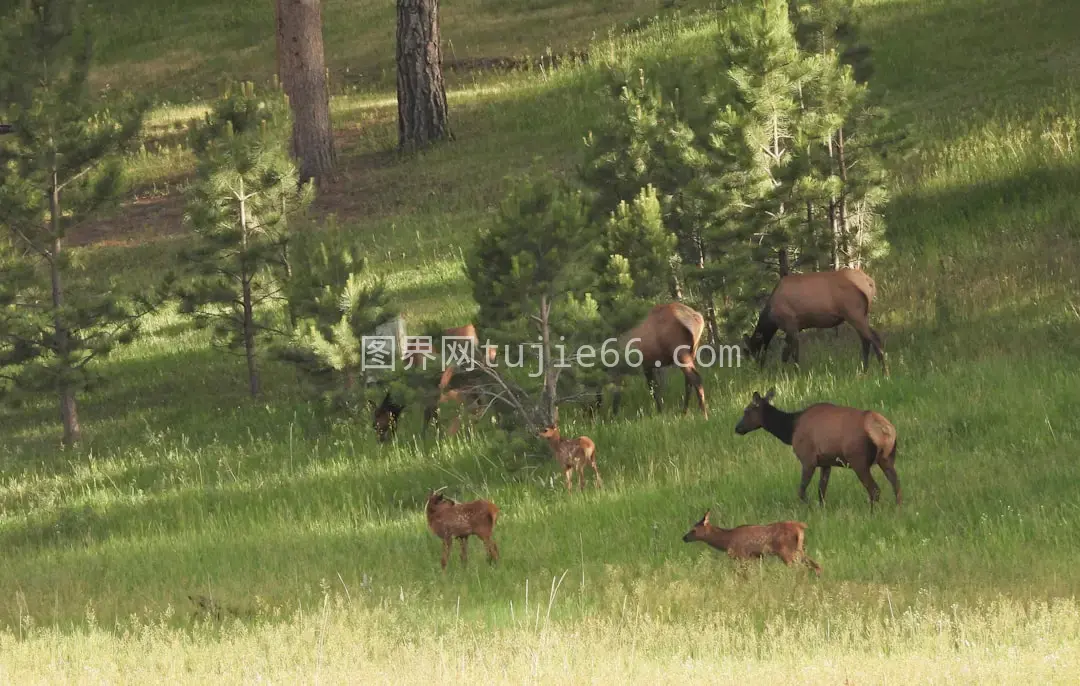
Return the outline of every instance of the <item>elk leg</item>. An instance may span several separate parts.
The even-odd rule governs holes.
[[[690,396],[693,385],[690,375],[686,372],[690,370],[684,370],[684,376],[685,380],[684,389],[684,398],[683,415],[688,415]]]
[[[568,491],[568,492],[572,492],[572,468],[569,467],[564,470],[564,474]]]
[[[870,499],[871,510],[873,511],[875,504],[879,497],[880,489],[870,473],[869,465],[865,467],[856,471],[859,478],[868,492]]]
[[[576,470],[578,478],[579,491],[584,491],[584,470],[583,466],[577,466]]]
[[[688,407],[691,388],[695,391],[698,399],[699,405],[705,419],[708,420],[708,414],[703,387],[702,378],[695,368],[684,368],[685,382],[686,380],[684,399],[684,416],[688,411]]]
[[[898,478],[895,468],[891,465],[888,466],[880,465],[887,479],[893,488],[896,500],[896,503],[899,507],[902,503],[901,490],[899,485]]]
[[[823,507],[825,504],[825,498],[829,480],[831,473],[831,466],[822,466],[819,481],[819,502]]]
[[[812,478],[817,464],[803,465],[801,481],[799,488],[799,497],[801,501],[808,504],[808,501],[806,491]]]
[[[460,428],[461,422],[461,416],[455,416],[450,426],[447,431],[447,437],[453,437],[457,433]]]
[[[792,329],[785,331],[785,341],[788,346],[785,351],[797,367],[800,364],[799,359],[799,342],[797,329]]]
[[[441,559],[441,566],[444,572],[446,571],[448,559],[452,545],[452,538],[448,536],[443,539],[443,549]]]
[[[426,437],[426,433],[430,425],[434,424],[437,430],[438,429],[439,409],[437,405],[432,406],[430,405],[424,410],[424,418],[421,435],[422,437]]]
[[[871,342],[875,352],[882,366],[884,375],[888,377],[889,371],[880,336],[877,331],[869,327],[869,324],[868,327],[872,336]]]
[[[603,483],[600,475],[595,461],[591,462],[591,466],[595,476],[597,487],[602,488]]]
[[[820,575],[822,570],[820,565],[810,558],[804,551],[800,551],[798,554],[801,561],[809,567],[818,575]]]
[[[494,564],[498,559],[498,549],[493,537],[489,536],[482,539],[486,550],[488,554],[488,558],[489,564]]]
[[[462,565],[465,566],[467,562],[467,553],[468,535],[458,537],[460,545],[460,550]]]
[[[867,320],[863,319],[859,320],[852,320],[851,323],[859,335],[862,340],[862,350],[863,372],[868,371],[869,361],[869,349],[872,347],[886,375],[888,375],[887,365],[884,354],[879,334],[871,328]]]

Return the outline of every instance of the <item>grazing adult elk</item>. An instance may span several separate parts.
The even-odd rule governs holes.
[[[802,561],[819,575],[822,567],[806,555],[804,548],[806,523],[794,521],[785,521],[764,525],[743,525],[730,529],[715,527],[709,523],[710,511],[706,511],[702,519],[698,522],[683,536],[682,540],[687,543],[701,541],[721,551],[726,551],[729,557],[738,560],[746,560],[759,558],[769,555],[780,557],[788,567],[795,561]]]
[[[705,324],[702,314],[679,302],[655,305],[642,322],[620,337],[620,354],[624,354],[627,347],[640,352],[643,372],[659,413],[662,409],[662,399],[656,375],[658,369],[678,364],[685,377],[684,414],[688,412],[691,389],[695,390],[703,416],[707,419],[708,415],[702,379],[694,364],[695,357]],[[618,414],[621,399],[621,378],[614,392],[612,414]]]
[[[427,427],[433,423],[438,424],[441,405],[447,402],[456,402],[463,406],[471,405],[474,399],[467,389],[450,387],[459,368],[449,360],[445,360],[446,364],[438,383],[438,392],[425,407],[422,435],[426,435]],[[442,338],[444,342],[448,339],[460,341],[464,347],[471,343],[475,350],[480,347],[480,341],[475,327],[472,323],[464,326],[449,328],[443,331]],[[496,356],[495,347],[484,348],[487,364],[494,363]],[[410,351],[411,355],[435,355],[433,346],[423,350],[415,349]],[[460,426],[460,417],[455,417],[447,433],[452,436],[457,432]],[[409,356],[405,356],[405,362],[409,363]]]
[[[860,269],[845,268],[841,270],[800,274],[789,274],[781,278],[762,310],[753,334],[744,338],[744,345],[750,356],[757,357],[761,368],[765,364],[768,348],[777,330],[783,330],[785,334],[785,346],[782,356],[783,363],[791,359],[797,364],[799,360],[798,332],[813,328],[825,329],[837,327],[847,321],[861,338],[863,371],[867,371],[871,346],[882,366],[883,372],[888,376],[888,369],[880,336],[869,324],[869,312],[876,293],[876,283]]]
[[[602,481],[597,467],[595,445],[593,441],[586,436],[575,438],[562,438],[557,427],[551,424],[536,435],[547,440],[557,462],[564,473],[568,491],[572,491],[572,473],[577,471],[579,490],[584,490],[584,470],[586,465],[591,466],[595,476],[597,487],[602,487]]]
[[[482,540],[488,555],[489,564],[498,561],[498,549],[493,537],[493,529],[499,513],[499,508],[492,502],[480,499],[466,503],[458,503],[436,491],[431,491],[427,499],[426,514],[429,529],[443,541],[441,567],[445,572],[453,540],[456,536],[460,543],[462,565],[466,564],[468,537],[473,534]]]
[[[821,469],[819,484],[819,501],[823,506],[832,466],[845,466],[854,470],[869,494],[871,511],[881,492],[870,472],[871,465],[877,464],[893,487],[897,505],[902,503],[901,492],[895,467],[897,436],[895,427],[883,416],[876,412],[826,403],[815,404],[797,412],[785,412],[770,404],[776,389],[770,389],[763,398],[757,391],[734,430],[742,436],[761,427],[792,448],[802,465],[802,475],[799,491],[800,500],[807,502],[806,490],[817,468]]]

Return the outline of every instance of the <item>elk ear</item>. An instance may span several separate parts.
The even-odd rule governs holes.
[[[756,403],[760,402],[762,399],[761,395],[756,391],[753,394],[753,402]]]
[[[767,401],[771,401],[775,395],[776,391],[775,387],[773,387],[767,392],[765,398],[763,398]]]
[[[702,524],[705,525],[709,525],[709,519],[711,511],[711,509],[707,510],[702,519]]]

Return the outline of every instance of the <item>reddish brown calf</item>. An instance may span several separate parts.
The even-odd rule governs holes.
[[[467,561],[467,538],[473,534],[483,540],[490,564],[498,561],[498,548],[492,536],[499,509],[494,503],[482,499],[460,504],[436,492],[431,492],[428,497],[426,507],[426,516],[430,530],[443,541],[441,564],[442,570],[446,569],[453,538],[458,538],[461,548],[461,558],[463,566]]]
[[[709,521],[710,511],[706,511],[705,515],[684,536],[682,540],[687,543],[701,541],[719,550],[726,551],[729,557],[738,560],[758,559],[768,555],[776,555],[788,566],[800,560],[820,575],[821,567],[805,554],[804,548],[806,524],[795,521],[785,521],[764,525],[744,525],[729,529],[712,526]]]

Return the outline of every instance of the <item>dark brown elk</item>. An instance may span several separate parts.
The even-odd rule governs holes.
[[[473,534],[482,540],[488,555],[489,564],[498,561],[498,549],[493,537],[493,529],[500,510],[494,503],[482,499],[464,503],[458,503],[433,490],[428,496],[426,506],[426,515],[429,528],[443,543],[441,566],[445,572],[453,540],[456,536],[460,543],[462,564],[467,564],[467,551],[468,537]]]
[[[754,332],[744,339],[744,345],[750,356],[757,357],[760,367],[764,366],[769,346],[778,329],[785,332],[785,345],[781,360],[799,362],[798,335],[800,331],[813,328],[823,329],[834,328],[847,321],[861,338],[863,371],[868,371],[869,352],[872,347],[887,376],[888,370],[880,335],[869,325],[869,313],[876,294],[876,283],[860,269],[845,268],[841,270],[800,274],[789,274],[781,278],[761,311]]]
[[[877,412],[825,403],[814,404],[798,412],[785,412],[770,404],[776,389],[772,389],[763,397],[757,391],[734,430],[742,436],[761,427],[792,448],[803,467],[798,497],[807,503],[806,490],[817,468],[821,469],[819,484],[819,501],[823,506],[832,466],[850,467],[857,475],[869,494],[872,511],[881,491],[870,473],[871,466],[877,463],[892,486],[898,507],[902,501],[895,465],[897,434],[895,427],[883,416]]]
[[[656,305],[640,323],[620,337],[620,355],[625,355],[626,346],[641,353],[641,366],[658,412],[662,411],[662,399],[656,374],[660,368],[678,365],[685,377],[685,388],[683,414],[688,412],[691,389],[695,392],[703,415],[707,420],[708,414],[702,380],[694,362],[705,324],[702,315],[693,309],[681,303],[675,302]],[[621,398],[621,378],[617,383],[613,400],[612,414],[618,414]]]
[[[404,407],[393,400],[389,390],[384,397],[380,405],[375,408],[373,419],[373,426],[380,442],[384,442],[394,435],[400,415]]]
[[[706,511],[702,519],[698,522],[684,535],[682,540],[687,543],[701,541],[719,550],[724,551],[734,560],[749,560],[771,555],[778,556],[788,566],[800,560],[820,575],[822,567],[806,555],[804,548],[806,523],[794,521],[785,521],[764,525],[743,525],[730,529],[715,527],[709,523],[710,511]]]
[[[583,436],[576,438],[562,438],[557,427],[552,425],[545,428],[536,435],[547,440],[555,458],[565,476],[568,491],[572,490],[572,473],[577,471],[579,491],[584,489],[584,470],[586,465],[590,466],[594,473],[597,487],[602,487],[602,481],[597,466],[595,444],[589,437]]]

